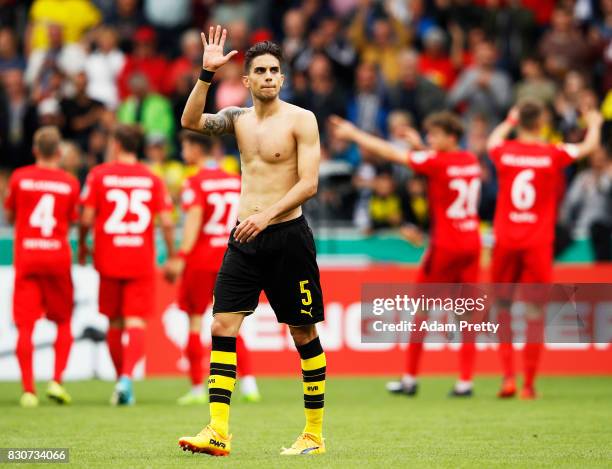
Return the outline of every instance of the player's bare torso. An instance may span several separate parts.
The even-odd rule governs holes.
[[[241,221],[253,214],[261,212],[281,199],[298,181],[297,146],[295,131],[299,116],[307,111],[291,104],[281,101],[276,112],[263,118],[258,118],[253,108],[242,108],[234,114],[234,130],[240,153],[242,177],[242,187],[238,217]],[[296,218],[301,214],[301,208],[298,207],[273,219],[272,224]]]

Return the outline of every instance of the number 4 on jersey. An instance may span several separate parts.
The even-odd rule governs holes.
[[[54,216],[55,198],[53,194],[43,194],[30,216],[29,223],[32,227],[39,228],[43,237],[49,237],[53,235],[53,230],[57,224],[57,220]]]

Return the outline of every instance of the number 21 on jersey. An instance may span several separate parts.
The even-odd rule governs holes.
[[[478,206],[478,200],[480,192],[481,183],[480,179],[476,178],[469,180],[458,178],[449,180],[449,188],[457,191],[457,195],[455,199],[448,208],[446,214],[449,219],[463,219],[467,217],[476,215]]]

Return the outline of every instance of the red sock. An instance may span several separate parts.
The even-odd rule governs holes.
[[[203,347],[201,341],[199,332],[190,332],[186,349],[185,354],[189,362],[189,366],[191,382],[193,386],[201,385],[203,381],[203,368],[202,364],[203,354]]]
[[[237,364],[237,374],[240,376],[249,376],[253,374],[252,370],[252,366],[250,354],[242,337],[238,334],[236,342]]]
[[[133,370],[135,366],[144,356],[145,340],[145,328],[133,327],[125,330],[128,337],[128,342],[123,348],[123,363],[121,371],[121,376],[132,377]]]
[[[122,343],[123,329],[112,327],[111,326],[108,330],[106,339],[112,361],[115,368],[116,374],[118,376],[120,375],[122,367],[122,363],[123,347]]]
[[[471,381],[473,377],[475,360],[476,354],[476,345],[472,340],[471,342],[467,341],[468,342],[463,342],[459,351],[459,359],[460,381]]]
[[[54,380],[60,384],[62,380],[62,376],[67,364],[73,340],[71,330],[71,325],[70,321],[65,321],[65,322],[57,324],[57,334],[54,347],[55,355]]]
[[[506,379],[511,379],[515,377],[514,360],[514,353],[512,340],[511,317],[510,311],[507,309],[503,309],[498,312],[499,334],[499,354],[501,362],[503,377]]]
[[[407,348],[406,374],[413,376],[417,375],[423,348],[423,343],[426,336],[426,331],[419,331],[420,327],[423,322],[426,321],[426,317],[417,315],[414,320],[416,326],[416,330],[410,334],[410,342]]]
[[[33,354],[32,335],[34,324],[23,325],[18,326],[18,339],[16,349],[16,353],[21,372],[23,392],[28,392],[35,393],[33,374]]]
[[[524,388],[533,388],[540,357],[543,346],[544,334],[542,320],[537,319],[535,320],[528,320],[526,328],[526,342],[524,350]]]

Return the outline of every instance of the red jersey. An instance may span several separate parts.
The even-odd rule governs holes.
[[[182,193],[182,208],[186,211],[195,206],[201,206],[203,210],[203,216],[199,236],[186,261],[188,267],[198,270],[218,271],[222,262],[231,230],[235,227],[237,220],[241,185],[240,177],[215,168],[216,169],[202,169],[195,175],[185,181]]]
[[[430,56],[426,54],[422,54],[419,58],[419,70],[428,79],[441,88],[446,90],[450,89],[455,81],[457,74],[456,70],[452,62],[448,56],[436,57]]]
[[[464,151],[443,152],[429,151],[410,152],[409,159],[409,165],[417,173],[425,175],[428,180],[428,196],[432,224],[431,239],[432,246],[453,250],[474,250],[479,249],[480,245],[478,206],[481,182],[481,169],[477,158],[474,154]]]
[[[79,192],[79,182],[64,170],[43,168],[36,165],[31,165],[16,170],[10,178],[8,195],[5,201],[5,208],[15,213],[15,228],[14,263],[16,271],[24,273],[48,274],[63,273],[70,270],[71,260],[71,252],[67,237],[70,223],[76,220]]]
[[[159,212],[171,209],[171,201],[163,182],[150,171],[148,167],[140,163],[128,164],[115,162],[102,164],[92,169],[88,176],[82,196],[82,205],[95,209],[96,213],[94,228],[94,265],[101,275],[116,278],[134,278],[153,274],[155,262],[154,235],[154,216]]]
[[[519,248],[530,247],[553,242],[561,175],[561,170],[573,162],[577,154],[577,146],[569,144],[556,145],[540,143],[528,143],[515,140],[505,142],[491,150],[490,156],[496,167],[499,187],[494,224],[494,232],[497,244]]]

